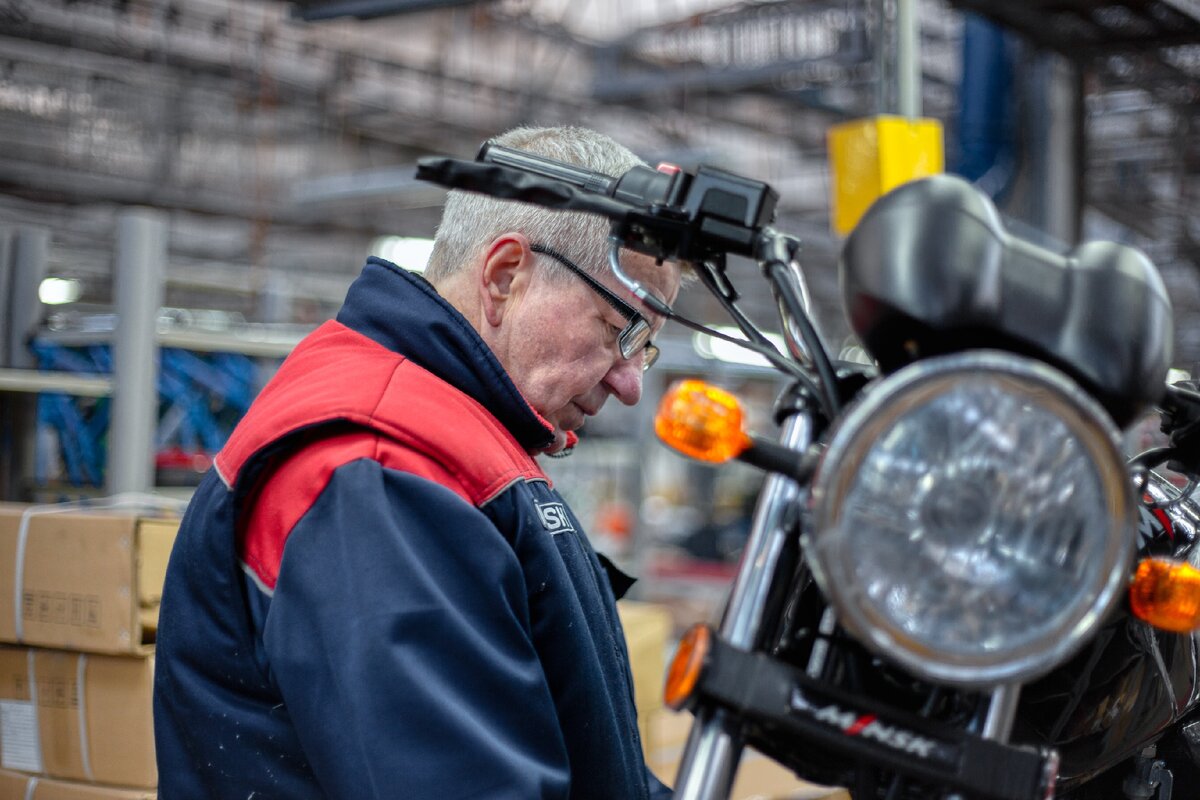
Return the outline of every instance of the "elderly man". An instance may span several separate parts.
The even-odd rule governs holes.
[[[648,773],[642,759],[626,651],[608,576],[580,528],[533,458],[574,446],[577,430],[613,395],[625,405],[639,401],[643,372],[658,354],[649,338],[660,325],[605,266],[605,221],[470,194],[450,193],[426,280],[373,257],[350,289],[341,312],[298,345],[240,423],[192,500],[172,556],[162,603],[155,696],[155,720],[162,797],[529,798],[645,798],[666,791]],[[628,150],[596,132],[566,128],[512,130],[497,142],[617,176],[639,162]],[[673,302],[680,282],[679,267],[626,252],[622,266],[663,300]]]

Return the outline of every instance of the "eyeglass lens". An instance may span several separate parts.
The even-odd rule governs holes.
[[[643,371],[648,370],[658,358],[660,351],[650,340],[651,334],[650,325],[644,316],[576,264],[556,251],[544,245],[536,244],[530,246],[530,250],[550,256],[579,277],[611,306],[626,319],[627,323],[618,336],[618,345],[623,358],[632,359],[638,352],[643,352]]]

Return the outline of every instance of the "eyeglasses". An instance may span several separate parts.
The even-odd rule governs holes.
[[[650,341],[651,333],[650,325],[643,315],[597,280],[590,274],[558,252],[544,245],[534,244],[529,246],[532,251],[550,256],[579,277],[628,322],[618,335],[618,344],[622,357],[628,360],[643,352],[643,371],[648,370],[656,361],[660,353],[659,348]]]

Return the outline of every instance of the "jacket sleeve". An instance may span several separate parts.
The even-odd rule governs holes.
[[[673,796],[673,790],[665,784],[647,767],[646,770],[649,793],[650,800],[672,800]]]
[[[320,785],[333,798],[566,798],[569,784],[567,755],[552,699],[531,639],[526,589],[519,563],[505,539],[485,515],[451,491],[422,478],[387,469],[368,459],[339,466],[325,489],[289,534],[263,627],[263,642],[271,674]]]

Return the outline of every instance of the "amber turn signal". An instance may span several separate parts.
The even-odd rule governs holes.
[[[697,624],[688,629],[683,636],[670,666],[664,691],[664,704],[675,712],[684,708],[692,694],[703,671],[711,645],[711,630],[703,624]]]
[[[1156,628],[1179,633],[1189,633],[1200,628],[1200,571],[1188,563],[1148,557],[1140,562],[1130,589],[1130,598],[1133,614]]]
[[[735,457],[751,445],[751,441],[743,429],[743,412],[738,399],[728,392],[698,380],[685,380],[676,383],[667,391],[659,405],[655,420],[655,432],[665,443],[688,456],[708,462],[721,463]]]

